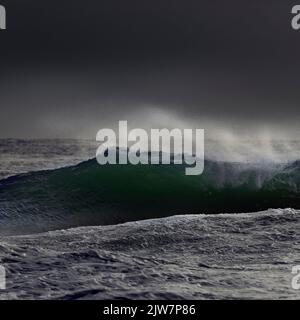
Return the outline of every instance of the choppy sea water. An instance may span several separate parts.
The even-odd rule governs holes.
[[[55,226],[59,230],[21,235],[19,229],[17,235],[0,233],[0,262],[7,270],[7,289],[0,291],[0,299],[159,299],[300,299],[300,292],[292,288],[292,267],[300,264],[300,211],[293,209],[270,209],[254,213],[222,214],[214,215],[192,214],[180,215],[179,211],[172,217],[129,222],[112,225],[85,226],[63,230]],[[26,172],[70,166],[94,156],[95,144],[91,142],[79,141],[27,141],[3,140],[0,146],[1,154],[0,174],[2,178]],[[57,218],[55,210],[66,209],[66,202],[62,201],[57,208],[54,201],[44,206],[44,197],[31,199],[32,195],[42,192],[46,182],[52,182],[52,176],[66,179],[66,175],[60,176],[60,171],[51,173],[32,174],[10,179],[7,183],[0,183],[0,207],[2,226],[14,225],[20,214],[24,225],[30,214],[32,223],[42,215],[45,223]],[[268,192],[281,188],[292,191],[292,200],[297,204],[299,167],[298,163],[286,168],[267,183]],[[71,171],[80,176],[80,183],[91,176],[81,176],[87,172],[95,172],[89,166],[85,165],[67,169],[69,175]],[[233,179],[244,186],[244,181],[253,180],[253,170],[245,176],[245,172],[239,170],[238,179]],[[228,168],[223,166],[217,172],[217,176],[222,175],[222,187],[227,185]],[[77,190],[75,204],[82,204],[82,199],[78,195],[77,184],[72,180],[71,186]],[[62,211],[63,215],[59,215],[60,223],[67,211]],[[38,204],[39,208],[32,207],[27,204]],[[17,201],[11,206],[12,199]],[[13,209],[17,208],[17,216]],[[92,209],[85,205],[85,209]]]
[[[7,268],[7,290],[0,292],[1,299],[134,299],[300,299],[300,292],[292,289],[291,284],[292,276],[291,267],[300,263],[300,247],[299,243],[300,223],[300,211],[288,210],[271,210],[254,214],[226,215],[198,215],[182,216],[128,223],[112,226],[84,227],[27,236],[9,237],[0,238],[0,251],[2,263]]]
[[[61,167],[74,165],[88,159],[95,157],[96,149],[97,145],[95,141],[68,139],[64,140],[54,139],[36,139],[32,140],[10,139],[0,139],[0,179],[19,174],[33,171],[55,169]]]

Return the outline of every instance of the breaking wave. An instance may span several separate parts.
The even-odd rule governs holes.
[[[291,207],[300,210],[300,161],[282,165],[253,164],[230,163],[211,161],[206,160],[204,173],[199,176],[185,176],[185,165],[110,165],[100,166],[94,158],[75,166],[52,170],[29,173],[11,177],[0,181],[0,234],[5,235],[34,233],[80,226],[116,224],[131,221],[163,217],[180,214],[212,213],[235,213],[259,211],[271,208],[284,208]]]

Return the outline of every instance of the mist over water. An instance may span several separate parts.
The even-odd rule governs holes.
[[[205,139],[205,160],[219,163],[219,169],[215,178],[219,181],[224,181],[230,179],[238,179],[234,176],[224,178],[223,169],[226,163],[234,165],[237,174],[241,177],[243,172],[250,169],[260,173],[261,180],[264,180],[284,166],[300,159],[300,141],[294,140],[272,140],[265,137],[258,140],[247,140],[242,137],[233,136],[228,134],[227,136],[223,135],[223,139],[215,140],[208,138]],[[0,139],[0,179],[19,174],[33,171],[53,169],[75,165],[83,161],[90,159],[95,158],[99,143],[94,140],[72,139]]]
[[[214,141],[212,140],[206,141],[206,158],[217,161],[232,162],[240,163],[257,164],[269,166],[272,164],[280,164],[292,162],[300,159],[300,142],[296,140],[270,140],[266,139],[256,140],[247,140],[235,138],[218,141]]]
[[[273,164],[288,163],[300,159],[300,145],[298,124],[288,124],[283,121],[282,125],[278,122],[254,120],[256,121],[234,118],[230,120],[204,116],[196,119],[182,112],[170,112],[157,107],[150,106],[146,106],[135,112],[127,113],[125,118],[121,113],[120,118],[128,120],[128,131],[137,128],[141,128],[145,130],[150,134],[150,130],[154,128],[161,129],[166,128],[170,130],[177,128],[183,131],[185,129],[205,129],[205,159],[210,160],[224,162],[229,162],[265,165],[269,166]],[[118,132],[117,124],[119,120],[110,118],[104,127],[111,128]],[[101,121],[96,125],[90,125],[94,128],[96,133],[101,127]]]

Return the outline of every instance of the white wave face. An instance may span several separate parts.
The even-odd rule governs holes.
[[[26,236],[0,237],[0,249],[1,263],[7,269],[7,289],[0,292],[0,299],[105,299],[109,298],[150,299],[294,299],[300,298],[300,292],[291,288],[291,267],[300,263],[299,251],[300,211],[289,209],[282,210],[277,209],[252,214],[190,215],[143,221],[111,226],[87,227],[56,231]]]

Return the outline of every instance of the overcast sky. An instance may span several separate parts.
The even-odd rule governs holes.
[[[158,0],[88,0],[84,1],[72,0],[0,0],[7,10],[7,31],[0,31],[0,137],[81,137],[94,139],[97,131],[104,127],[114,127],[118,120],[128,120],[131,127],[195,127],[207,129],[212,138],[229,132],[251,138],[255,134],[298,137],[300,116],[300,31],[294,31],[291,27],[291,9],[295,2],[287,0]]]

